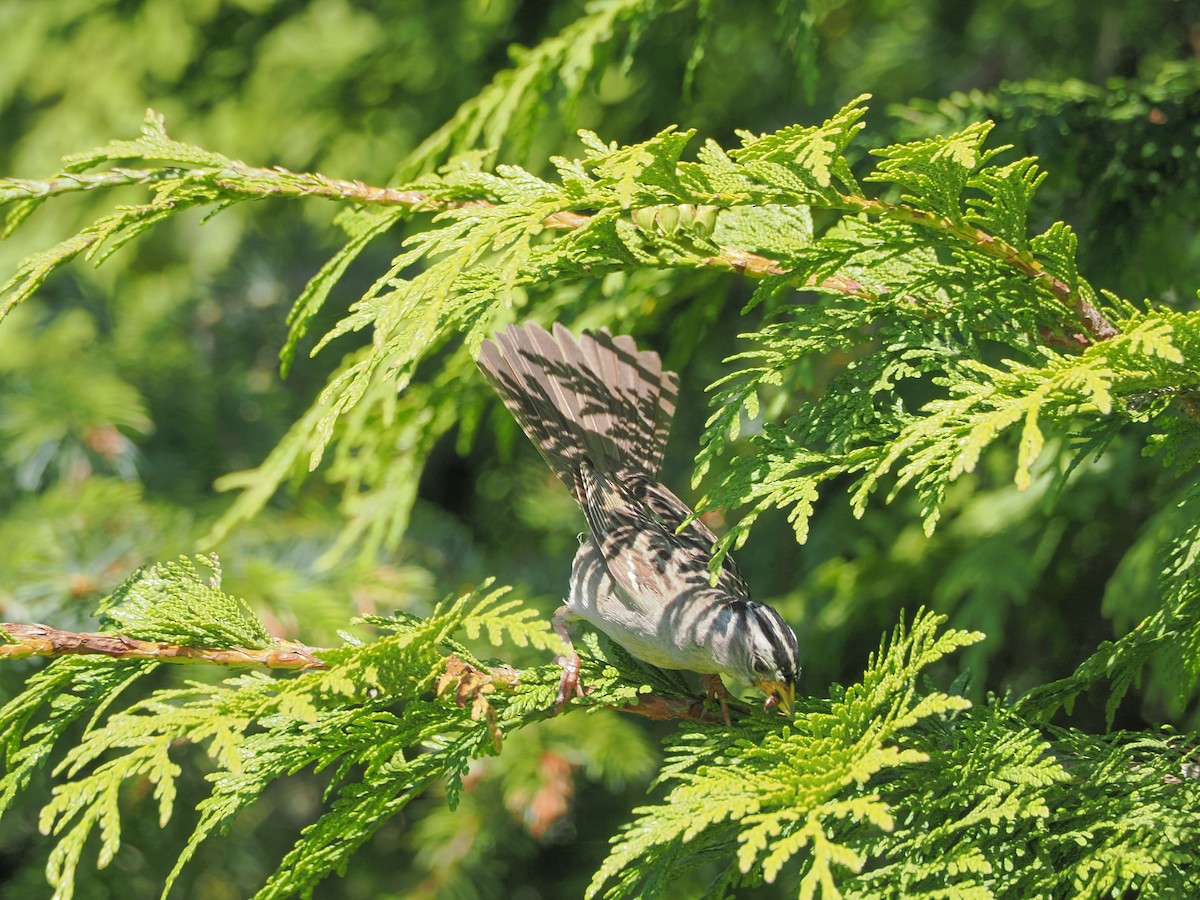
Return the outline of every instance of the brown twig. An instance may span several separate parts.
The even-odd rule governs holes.
[[[78,633],[36,624],[1,623],[0,632],[10,638],[12,642],[0,644],[0,659],[20,659],[34,657],[54,658],[72,655],[92,655],[124,660],[140,660],[176,664],[203,664],[239,668],[248,667],[300,671],[322,670],[329,667],[318,655],[324,651],[297,642],[279,641],[267,648],[208,648],[187,646],[166,642],[141,640],[114,633]],[[496,690],[513,690],[519,683],[523,672],[507,667],[496,667],[486,673],[451,654],[446,661],[446,669],[437,682],[437,693],[441,695],[452,689],[460,706]],[[615,710],[658,720],[679,719],[717,724],[722,721],[720,714],[708,708],[702,700],[649,694],[640,696],[636,704],[610,707]]]
[[[211,184],[226,192],[249,198],[269,196],[314,196],[366,205],[405,206],[416,212],[494,206],[489,201],[477,199],[459,200],[436,198],[419,191],[373,186],[360,181],[331,178],[318,173],[296,172],[281,167],[263,168],[233,162],[223,167],[132,169],[120,167],[99,173],[66,173],[44,181],[0,179],[0,202],[23,198],[43,198],[63,193],[134,184],[150,184],[180,180]],[[904,222],[954,236],[1027,276],[1068,309],[1087,333],[1069,336],[1068,344],[1082,346],[1114,337],[1120,332],[1088,300],[1055,275],[1029,253],[970,224],[903,204],[893,205],[877,199],[841,194],[835,203],[853,211]],[[788,274],[790,270],[768,257],[735,249],[702,259],[699,264],[726,269],[755,278]],[[563,209],[544,218],[543,225],[548,229],[571,230],[586,226],[591,215]],[[820,283],[822,287],[854,294],[856,286],[848,279],[831,278]]]
[[[103,633],[95,634],[71,632],[42,625],[2,623],[0,630],[13,639],[12,643],[0,644],[0,658],[17,659],[32,657],[59,657],[69,655],[100,655],[118,659],[131,659],[180,664],[206,664],[230,667],[261,667],[271,669],[310,670],[328,668],[327,664],[316,656],[321,650],[293,642],[280,641],[267,648],[258,649],[238,647],[224,648],[199,648],[164,642],[133,639],[120,634]]]
[[[1021,251],[1009,243],[968,223],[954,221],[947,217],[902,204],[893,205],[874,199],[842,195],[842,199],[850,209],[856,209],[876,216],[905,222],[951,235],[972,244],[982,252],[1010,266],[1028,277],[1038,284],[1075,315],[1086,330],[1091,340],[1083,339],[1082,343],[1107,340],[1119,334],[1119,330],[1114,326],[1084,297],[1048,270],[1027,251]]]

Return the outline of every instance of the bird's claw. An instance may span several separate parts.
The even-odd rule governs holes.
[[[556,697],[555,708],[556,714],[561,712],[568,701],[573,697],[584,697],[584,692],[580,683],[580,660],[577,654],[569,656],[557,657],[556,662],[563,668]]]
[[[700,682],[708,698],[716,700],[719,705],[726,726],[732,726],[731,718],[727,701],[734,699],[732,695],[725,686],[719,674],[701,675]]]

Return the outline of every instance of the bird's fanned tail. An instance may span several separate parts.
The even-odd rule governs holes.
[[[630,336],[614,337],[605,329],[574,338],[566,328],[556,323],[552,334],[538,325],[511,326],[482,345],[478,365],[550,467],[581,503],[585,502],[578,474],[583,466],[604,473],[633,472],[655,476],[661,467],[678,392],[678,379],[674,372],[664,371],[658,354],[639,350]]]

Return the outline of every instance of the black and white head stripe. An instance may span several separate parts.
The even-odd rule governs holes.
[[[743,606],[747,624],[757,628],[760,634],[770,646],[774,663],[784,684],[796,684],[799,672],[799,649],[797,639],[792,629],[772,607],[753,601],[745,601]]]

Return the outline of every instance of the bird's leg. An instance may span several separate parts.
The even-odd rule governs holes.
[[[719,674],[705,674],[700,677],[700,683],[708,698],[715,699],[718,703],[726,725],[731,727],[732,723],[727,701],[735,698],[726,688]]]
[[[556,700],[555,710],[558,714],[572,696],[583,697],[584,693],[579,682],[580,672],[580,661],[567,628],[567,622],[574,618],[568,606],[564,605],[555,612],[552,622],[554,630],[564,641],[568,648],[568,655],[556,657],[556,661],[563,669]]]

